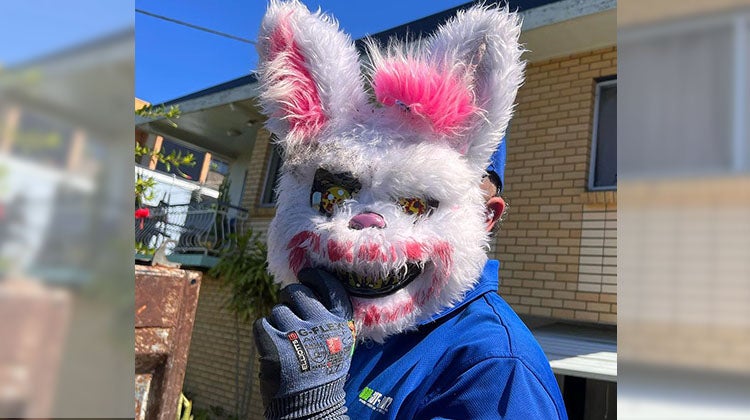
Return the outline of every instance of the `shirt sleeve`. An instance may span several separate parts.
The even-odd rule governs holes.
[[[444,388],[427,397],[417,418],[424,419],[521,419],[567,420],[567,415],[564,408],[557,383],[545,383],[519,359],[498,357],[484,360],[462,373]]]

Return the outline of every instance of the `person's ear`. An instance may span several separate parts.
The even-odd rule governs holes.
[[[505,208],[505,203],[502,197],[494,196],[489,199],[486,204],[486,211],[485,213],[486,217],[485,221],[486,227],[486,232],[491,232],[494,226],[501,218]]]

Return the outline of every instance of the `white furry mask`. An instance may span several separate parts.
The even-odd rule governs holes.
[[[486,261],[485,205],[479,186],[490,156],[504,135],[523,72],[518,41],[521,26],[517,16],[505,10],[476,7],[459,14],[423,43],[409,46],[391,45],[385,52],[371,44],[368,80],[375,98],[368,97],[355,45],[331,17],[311,13],[300,3],[272,1],[263,21],[259,37],[261,104],[268,118],[267,127],[277,135],[285,156],[278,188],[277,214],[269,229],[269,270],[282,285],[295,282],[298,271],[307,266],[322,267],[338,275],[351,294],[359,337],[381,342],[388,336],[412,328],[462,299],[476,282]]]

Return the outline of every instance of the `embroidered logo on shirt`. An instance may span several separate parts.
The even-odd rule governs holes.
[[[387,413],[388,409],[393,401],[392,397],[385,396],[381,393],[374,390],[366,386],[359,394],[359,401],[366,406],[382,414]]]

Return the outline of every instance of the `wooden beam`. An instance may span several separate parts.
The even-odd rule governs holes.
[[[212,157],[210,152],[206,152],[205,155],[202,166],[198,181],[201,183],[205,182],[210,169],[211,157]]]
[[[67,169],[71,171],[77,170],[81,163],[86,137],[86,133],[82,130],[78,129],[74,131],[72,136],[72,140],[67,159]]]
[[[0,137],[0,153],[9,154],[16,137],[16,133],[21,111],[19,107],[12,107],[5,113],[4,124],[2,127],[2,137]]]
[[[163,137],[161,136],[156,136],[152,149],[153,153],[157,153],[161,150],[163,141]],[[148,166],[149,169],[154,170],[155,170],[158,162],[158,158],[154,155],[155,156],[152,156]]]

